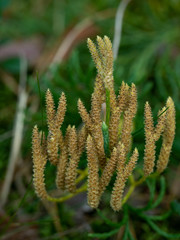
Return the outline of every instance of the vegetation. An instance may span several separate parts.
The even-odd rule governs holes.
[[[70,1],[23,1],[17,0],[0,2],[1,25],[0,68],[1,89],[0,146],[1,159],[0,163],[1,179],[1,223],[0,232],[2,239],[86,239],[90,238],[99,239],[179,239],[178,226],[180,216],[179,170],[180,138],[179,122],[180,116],[179,94],[180,90],[179,71],[180,67],[179,48],[179,22],[180,2],[164,0],[160,3],[154,0],[145,1],[135,0],[129,2],[124,14],[121,41],[118,55],[114,62],[114,71],[111,67],[112,61],[107,53],[103,53],[103,45],[108,38],[97,38],[101,62],[97,62],[98,55],[93,55],[95,45],[89,40],[88,45],[97,68],[98,75],[93,89],[96,71],[91,61],[86,45],[86,38],[98,35],[108,35],[113,41],[114,35],[114,19],[119,2],[115,1],[84,1],[78,0],[76,9]],[[34,176],[35,191],[43,200],[39,200],[34,190],[32,175],[31,138],[33,126],[38,124],[39,132],[34,128],[34,163],[35,167]],[[52,139],[61,128],[61,145],[51,154],[54,147]],[[134,105],[134,114],[129,122],[124,120],[128,111]],[[57,159],[58,154],[64,157],[66,167],[58,166]],[[128,161],[118,168],[116,162],[119,155]],[[102,102],[106,102],[106,115],[104,109],[101,121],[99,117]],[[46,145],[44,136],[48,136],[47,151],[49,160],[46,165]],[[130,131],[127,139],[124,124],[131,124],[126,130]],[[124,107],[118,105],[126,94]],[[117,107],[122,107],[121,119],[115,116],[120,116]],[[174,119],[174,105],[176,113],[176,131]],[[136,88],[138,106],[136,114]],[[122,146],[122,140],[123,130],[125,139]],[[46,100],[46,112],[43,106]],[[83,150],[87,144],[87,153]],[[158,171],[153,173],[155,165]],[[55,183],[60,188],[56,191]],[[66,162],[69,155],[70,162]],[[63,188],[68,189],[64,193]],[[139,155],[136,166],[137,155]],[[45,178],[43,183],[43,173]]]

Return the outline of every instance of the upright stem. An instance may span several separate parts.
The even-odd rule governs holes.
[[[106,89],[106,124],[108,127],[109,128],[110,114],[110,93],[109,89]]]

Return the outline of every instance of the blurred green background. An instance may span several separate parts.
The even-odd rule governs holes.
[[[25,115],[22,141],[13,171],[9,193],[5,205],[0,208],[0,230],[2,239],[88,239],[87,232],[108,232],[109,228],[98,215],[86,205],[86,194],[82,194],[62,204],[56,205],[41,202],[35,194],[32,183],[31,135],[33,126],[37,124],[41,130],[48,131],[45,122],[45,93],[48,87],[52,91],[56,104],[62,91],[67,95],[67,111],[63,127],[63,132],[68,124],[75,124],[77,128],[82,123],[77,108],[77,99],[81,98],[88,110],[90,107],[90,99],[93,87],[96,71],[91,59],[86,43],[87,36],[95,39],[97,35],[102,36],[107,35],[113,41],[115,15],[119,4],[118,0],[40,0],[36,1],[30,0],[0,0],[0,190],[2,190],[7,172],[13,139],[15,137],[14,126],[17,116],[19,96],[25,84],[24,91],[28,98],[23,111]],[[149,101],[155,118],[158,111],[165,103],[169,95],[173,98],[176,108],[176,134],[168,169],[164,173],[167,180],[166,196],[161,206],[161,210],[167,209],[174,199],[180,200],[179,178],[180,172],[179,158],[180,154],[180,131],[179,127],[180,121],[180,0],[164,0],[160,1],[154,0],[132,0],[127,7],[123,20],[122,37],[119,52],[114,66],[115,88],[117,92],[120,85],[123,80],[129,84],[135,83],[138,90],[138,111],[135,121],[135,130],[142,129],[144,120],[143,115],[145,102]],[[132,218],[135,240],[165,239],[156,233],[152,233],[151,228],[145,223],[140,226],[139,221]],[[121,217],[121,213],[116,214],[109,208],[109,189],[104,196],[100,207],[104,213],[117,222]],[[166,231],[178,231],[180,216],[175,212],[171,221],[163,221],[160,226]],[[138,147],[140,154],[139,165],[142,169],[144,144],[144,132],[140,131],[134,138],[134,145]],[[135,199],[130,200],[135,206],[141,205],[148,197],[148,190],[142,188],[136,192]],[[55,185],[53,176],[56,170],[49,164],[46,169],[46,182],[49,190],[54,189]],[[39,77],[40,95],[36,74],[38,70]],[[82,167],[87,164],[84,156],[82,160]],[[108,239],[121,239],[120,232],[119,235]],[[158,142],[158,150],[162,142]],[[42,111],[44,116],[42,122]]]

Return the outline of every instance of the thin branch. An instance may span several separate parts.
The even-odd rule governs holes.
[[[28,96],[26,91],[27,71],[27,62],[24,57],[21,58],[20,75],[19,92],[18,97],[19,95],[17,106],[16,115],[14,123],[13,132],[14,137],[13,138],[10,153],[8,167],[3,186],[1,194],[1,204],[2,206],[6,203],[10,188],[13,177],[14,171],[20,152],[22,141],[24,126],[24,120],[25,116],[24,112],[26,108],[27,100]]]
[[[2,142],[12,137],[13,133],[11,129],[10,131],[5,132],[0,135],[0,142]]]
[[[127,6],[131,0],[122,0],[119,4],[116,14],[115,21],[114,37],[113,44],[113,50],[114,60],[116,60],[118,53],[121,39],[122,27],[124,13],[126,9]]]

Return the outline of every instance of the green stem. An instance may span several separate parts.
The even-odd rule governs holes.
[[[104,144],[104,149],[106,157],[109,158],[110,156],[109,141],[109,132],[108,127],[104,121],[102,124],[102,129]]]
[[[109,128],[110,114],[110,93],[109,89],[106,89],[106,124],[108,127]]]
[[[86,170],[81,171],[79,176],[76,180],[76,184],[83,180],[85,177],[86,179],[86,177],[88,174],[88,168],[84,169]]]
[[[127,193],[124,197],[122,201],[122,205],[124,205],[130,197],[134,190],[136,186],[140,185],[141,184],[145,181],[147,177],[145,176],[144,176],[137,181],[134,180],[133,176],[132,174],[129,178],[129,179],[131,183],[131,185]]]
[[[143,176],[143,177],[139,179],[139,180],[134,182],[134,185],[135,187],[141,184],[145,181],[147,177],[145,176]]]
[[[124,197],[122,201],[122,205],[124,205],[130,197],[136,187],[137,186],[143,183],[147,178],[146,176],[141,177],[138,181],[135,181],[133,176],[132,174],[129,178],[131,185],[127,193]],[[66,195],[59,198],[54,198],[50,196],[47,197],[47,200],[53,202],[63,202],[73,197],[82,192],[87,191],[87,185],[86,183],[78,189],[74,193],[70,193]],[[78,183],[87,177],[88,173],[88,168],[86,168],[86,169],[78,171],[80,175],[77,179],[76,181],[76,185]],[[150,178],[154,178],[160,175],[156,172],[155,173],[149,176],[148,176]]]
[[[76,190],[76,192],[67,194],[66,196],[63,196],[59,198],[54,198],[50,196],[47,197],[47,200],[53,202],[63,202],[77,195],[78,194],[87,190],[87,186],[85,183],[83,186]]]
[[[131,184],[132,185],[133,185],[135,181],[133,175],[131,175],[129,176],[129,180]]]
[[[133,175],[130,176],[129,179],[131,183],[131,185],[127,193],[124,197],[122,201],[122,205],[124,205],[130,197],[134,190],[136,186],[141,185],[147,178],[147,177],[151,178],[155,178],[160,175],[156,172],[154,173],[153,174],[149,176],[145,176],[141,177],[138,181],[135,181]]]
[[[131,185],[127,193],[124,197],[122,201],[122,205],[124,205],[127,201],[133,192],[135,188],[135,185]]]

